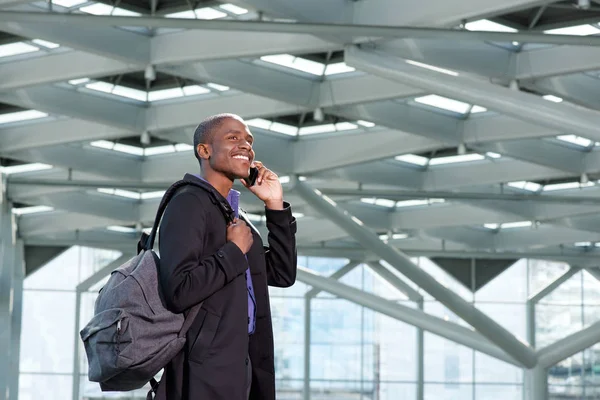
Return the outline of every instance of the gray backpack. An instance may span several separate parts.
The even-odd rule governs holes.
[[[95,304],[94,316],[80,333],[89,363],[88,377],[91,382],[99,382],[102,391],[128,391],[138,389],[150,382],[152,388],[146,398],[152,399],[159,386],[154,377],[182,350],[186,341],[186,334],[201,307],[202,303],[190,308],[185,314],[175,314],[165,308],[158,279],[158,267],[160,260],[156,253],[152,250],[159,223],[169,201],[178,189],[187,185],[197,186],[207,190],[215,204],[219,206],[229,223],[232,219],[230,208],[205,185],[196,182],[178,181],[169,188],[161,200],[150,236],[143,234],[138,245],[138,255],[134,257],[113,271],[106,285],[101,289]]]

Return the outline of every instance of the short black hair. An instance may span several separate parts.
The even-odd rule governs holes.
[[[211,144],[214,137],[215,130],[219,128],[226,119],[234,119],[241,120],[241,118],[237,115],[229,113],[222,113],[205,118],[197,127],[194,133],[193,140],[194,152],[195,156],[201,164],[202,159],[199,157],[197,149],[199,144]]]

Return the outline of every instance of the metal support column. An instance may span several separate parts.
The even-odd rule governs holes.
[[[80,337],[81,301],[83,293],[90,289],[95,284],[108,275],[115,269],[132,257],[132,254],[124,254],[107,265],[79,284],[76,288],[75,322],[74,333],[75,337],[73,351],[74,356],[73,361],[73,372],[72,395],[72,400],[79,400],[80,394],[80,385],[81,365],[80,354],[81,342]]]
[[[424,400],[424,330],[421,328],[417,328],[417,393],[416,400]],[[424,300],[422,299],[418,301],[418,308],[422,311],[424,311]]]
[[[13,262],[15,238],[13,227],[14,218],[11,212],[11,205],[6,197],[6,180],[4,176],[0,175],[0,354],[3,354],[0,358],[0,400],[6,400],[10,399],[10,389],[9,380],[12,375],[11,370],[11,350],[12,328],[13,300],[14,262]]]
[[[314,287],[305,294],[305,304],[304,327],[304,365],[303,396],[303,400],[310,400],[311,396],[310,389],[310,367],[311,351],[310,347],[311,341],[311,300],[319,294],[322,291]],[[353,260],[330,275],[330,279],[337,280],[351,271],[360,264],[360,261]]]
[[[525,371],[524,381],[525,397],[526,400],[548,400],[547,370],[541,366],[538,366],[532,369],[526,370]]]
[[[14,270],[13,281],[13,295],[12,302],[13,304],[11,318],[11,346],[8,388],[10,396],[10,400],[18,400],[19,394],[20,360],[21,331],[22,323],[23,299],[23,286],[25,275],[24,252],[24,245],[22,240],[17,240],[14,248],[13,257]]]
[[[524,367],[531,368],[535,366],[537,362],[536,354],[532,348],[519,340],[510,332],[454,292],[444,286],[416,265],[406,256],[397,249],[382,242],[374,232],[365,227],[361,221],[352,216],[346,211],[337,206],[335,202],[300,180],[295,181],[295,191],[311,206],[345,231],[363,246],[367,248],[397,269],[404,275],[473,327],[491,342],[496,345]]]

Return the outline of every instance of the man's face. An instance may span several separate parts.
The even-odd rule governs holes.
[[[216,130],[214,134],[212,143],[209,147],[211,152],[209,162],[210,168],[225,175],[232,180],[248,177],[251,164],[255,155],[252,146],[254,138],[245,123],[237,119],[231,118],[227,118]]]

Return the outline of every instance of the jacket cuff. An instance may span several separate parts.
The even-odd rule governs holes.
[[[293,226],[293,231],[295,232],[296,223],[296,219],[293,215],[290,203],[284,201],[283,208],[282,210],[272,210],[265,207],[265,213],[266,219],[268,223],[272,223],[283,226],[288,225]]]
[[[216,254],[216,258],[218,263],[225,274],[227,283],[231,281],[241,274],[245,272],[248,267],[248,263],[244,254],[238,246],[233,242],[227,242],[224,246],[219,249]]]

